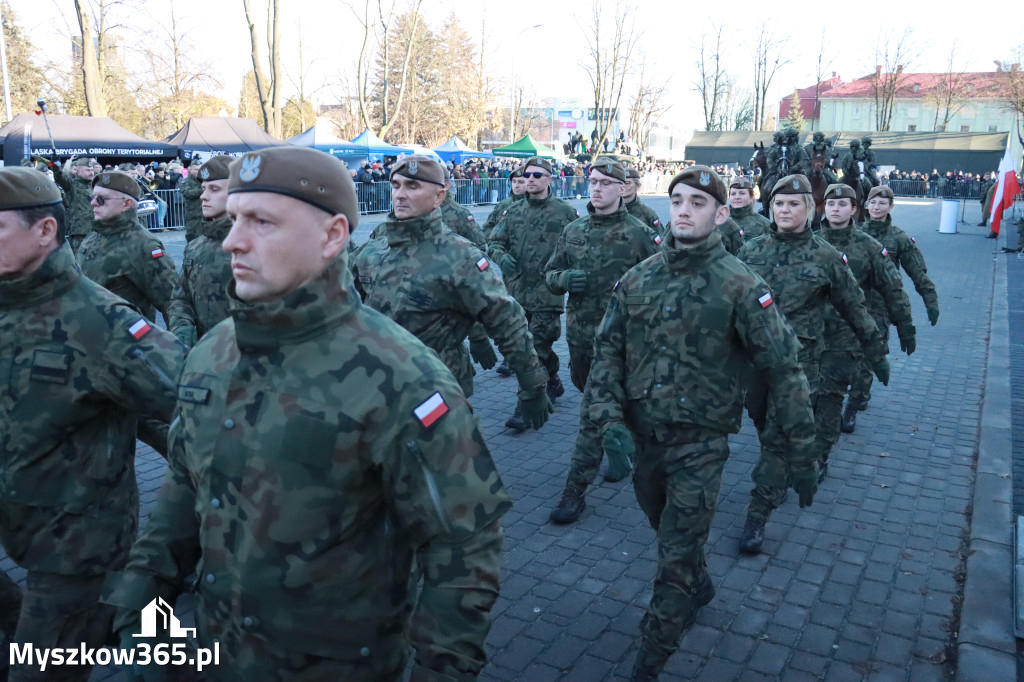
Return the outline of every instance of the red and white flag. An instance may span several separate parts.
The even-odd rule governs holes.
[[[999,235],[1004,210],[1012,207],[1015,195],[1020,193],[1021,189],[1017,180],[1015,165],[1014,161],[1010,154],[1009,144],[998,168],[998,180],[991,204],[991,211],[992,231]]]

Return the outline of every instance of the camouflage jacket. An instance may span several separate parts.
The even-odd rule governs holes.
[[[862,345],[869,361],[874,364],[884,357],[888,349],[864,304],[864,296],[842,254],[807,229],[797,233],[782,233],[773,222],[768,233],[747,243],[737,256],[765,280],[772,289],[773,298],[796,333],[810,359],[817,360],[824,348],[826,315],[830,303],[851,327]]]
[[[517,261],[515,272],[502,272],[509,293],[529,312],[554,311],[562,312],[565,297],[552,293],[547,287],[545,281],[545,269],[564,227],[579,217],[578,212],[567,203],[549,193],[544,199],[536,199],[527,195],[525,200],[513,203],[490,237],[488,249],[493,260],[499,261],[503,255],[509,254]]]
[[[486,238],[489,239],[494,229],[502,218],[507,214],[507,210],[512,204],[525,198],[525,193],[517,195],[513,194],[500,201],[494,208],[484,224],[482,229]]]
[[[869,220],[856,226],[884,245],[898,272],[901,267],[907,273],[927,308],[939,308],[935,286],[928,276],[924,258],[916,244],[915,240],[899,228],[892,224],[891,216],[887,216],[884,221]],[[883,314],[885,309],[880,299],[873,296],[868,296],[868,304],[876,318]]]
[[[850,268],[866,297],[871,294],[881,299],[890,319],[903,331],[914,332],[910,303],[898,273],[889,259],[885,247],[856,227],[833,228],[824,220],[819,235],[847,257]],[[826,349],[860,351],[860,345],[851,328],[832,307],[826,318]]]
[[[155,320],[155,311],[159,310],[166,318],[168,307],[178,276],[172,258],[164,252],[163,244],[137,222],[136,212],[132,210],[103,221],[94,221],[94,230],[82,243],[77,258],[83,274],[136,307],[150,320]]]
[[[657,213],[652,209],[641,202],[639,198],[634,198],[632,202],[625,203],[625,207],[629,214],[639,219],[656,232],[662,232],[662,226]]]
[[[220,321],[228,317],[227,284],[232,280],[231,255],[223,250],[222,244],[232,225],[231,219],[226,217],[217,221],[204,221],[202,235],[187,244],[184,252],[182,272],[168,309],[168,329],[190,347]]]
[[[123,301],[82,275],[68,244],[53,251],[35,272],[17,279],[0,281],[0,375],[5,380],[0,396],[0,543],[13,561],[29,570],[66,575],[94,575],[123,566],[136,536],[139,500],[134,467],[137,413],[168,421],[175,405],[175,385],[186,351],[171,335],[151,325]]]
[[[591,418],[601,425],[623,421],[638,435],[669,443],[684,436],[687,428],[704,427],[729,434],[740,431],[745,371],[748,362],[766,373],[779,400],[778,418],[785,434],[803,449],[814,439],[814,425],[808,385],[797,359],[800,344],[778,309],[765,282],[725,250],[718,233],[713,232],[704,243],[691,249],[675,249],[666,238],[658,254],[628,271],[616,286],[595,339],[595,358],[588,384]]]
[[[557,283],[564,270],[581,270],[587,273],[587,285],[584,292],[570,293],[566,307],[566,333],[568,343],[591,346],[596,329],[603,316],[614,285],[626,271],[657,252],[657,246],[663,240],[660,235],[646,226],[641,220],[629,214],[621,203],[617,212],[607,215],[594,214],[592,205],[588,203],[588,214],[566,226],[547,265],[545,276],[548,288],[556,294],[563,295],[568,292]]]
[[[730,217],[721,225],[716,228],[720,235],[724,246],[730,254],[736,255],[745,243],[745,234],[741,227]],[[671,236],[669,231],[665,236]]]
[[[753,204],[738,208],[730,208],[730,218],[739,226],[742,231],[744,240],[749,241],[768,232],[770,221],[766,218],[753,210]]]
[[[93,213],[90,201],[92,190],[91,182],[71,173],[70,164],[66,164],[64,169],[54,169],[53,178],[63,191],[66,214],[67,234],[71,237],[80,239],[89,234],[93,227]]]
[[[511,505],[472,410],[453,377],[433,353],[410,334],[359,301],[343,254],[311,282],[278,301],[249,305],[231,296],[231,317],[199,341],[188,357],[178,387],[179,415],[171,427],[169,469],[156,505],[123,573],[109,582],[104,601],[121,607],[114,629],[135,628],[139,609],[158,595],[172,603],[190,572],[199,574],[195,612],[201,646],[239,632],[271,642],[280,649],[349,662],[401,659],[411,641],[420,666],[459,678],[477,674],[485,662],[484,641],[491,624],[487,615],[497,597],[501,554],[500,518]],[[424,581],[418,597],[409,581],[415,560]]]
[[[440,208],[442,218],[445,225],[453,232],[468,240],[479,249],[484,249],[486,245],[486,233],[478,226],[472,213],[454,200],[452,192],[448,192]]]
[[[473,370],[464,341],[476,322],[483,324],[479,338],[493,337],[525,389],[533,388],[547,381],[547,373],[539,363],[523,309],[510,297],[487,257],[466,240],[447,229],[438,209],[424,217],[398,221],[392,214],[384,225],[386,237],[371,240],[362,246],[353,260],[352,269],[356,286],[366,304],[398,323],[435,351],[457,379],[467,397],[473,393]]]
[[[201,195],[203,190],[202,185],[194,173],[190,173],[182,182],[179,188],[184,204],[184,222],[186,241],[190,242],[204,233]]]

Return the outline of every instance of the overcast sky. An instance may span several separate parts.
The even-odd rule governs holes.
[[[910,25],[917,48],[911,70],[943,72],[955,40],[960,70],[992,71],[994,59],[1008,59],[1021,40],[1015,17],[999,19],[975,6],[958,5],[947,10],[940,3],[890,2],[877,6],[821,3],[813,12],[767,3],[779,19],[778,31],[791,34],[791,64],[780,70],[773,83],[773,101],[790,94],[794,88],[813,85],[820,38],[825,29],[829,67],[847,81],[874,71],[874,44],[881,29],[897,34]],[[436,28],[454,10],[467,30],[483,39],[485,63],[493,76],[507,83],[514,63],[516,81],[533,87],[537,97],[592,100],[588,76],[581,65],[585,58],[584,31],[589,20],[589,1],[518,0],[498,3],[493,0],[424,0],[423,9],[427,22]],[[723,41],[728,47],[724,65],[743,85],[752,82],[751,40],[757,25],[755,3],[666,3],[636,0],[636,25],[643,33],[640,51],[650,70],[670,85],[673,123],[683,129],[702,127],[701,103],[692,86],[701,35],[715,20],[724,23]],[[364,0],[288,0],[282,2],[284,67],[289,78],[286,95],[296,91],[299,71],[298,38],[302,34],[307,92],[321,88],[322,101],[332,101],[341,73],[353,74],[363,32],[351,8],[361,11]],[[214,64],[212,74],[221,85],[217,94],[235,105],[243,75],[251,67],[247,29],[241,0],[173,0],[180,22],[203,58]],[[35,45],[51,59],[70,59],[69,25],[77,30],[72,0],[10,0]],[[159,34],[153,22],[169,23],[169,0],[125,0],[136,8],[118,31],[129,45],[143,37],[152,43]],[[255,14],[265,17],[266,0],[250,0]],[[871,6],[871,12],[857,17],[851,9]]]

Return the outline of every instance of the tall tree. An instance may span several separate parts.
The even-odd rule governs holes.
[[[823,27],[821,34],[816,62],[815,89],[815,97],[813,111],[813,116],[811,122],[811,131],[816,130],[821,119],[820,104],[821,88],[824,76],[830,68],[831,64],[831,57],[828,57],[826,51],[826,33]]]
[[[669,107],[665,102],[665,97],[667,93],[667,83],[654,83],[648,74],[645,60],[638,69],[638,76],[634,93],[629,103],[629,123],[627,129],[627,133],[632,139],[639,151],[646,153],[652,128],[656,125]]]
[[[265,121],[263,115],[263,111],[259,99],[259,94],[256,87],[256,77],[254,72],[250,70],[244,75],[239,100],[239,104],[237,113],[239,118],[254,118],[260,126],[265,128]]]
[[[28,38],[24,30],[18,23],[18,18],[7,0],[2,0],[3,22],[2,26],[7,62],[12,109],[13,114],[30,111],[34,108],[36,99],[41,94],[44,83],[44,71],[35,61],[36,48]]]
[[[382,136],[390,131],[396,137],[410,143],[425,144],[437,135],[443,114],[437,105],[442,99],[442,80],[449,54],[448,46],[443,45],[415,11],[407,11],[397,16],[387,30],[387,43],[377,54],[370,104],[372,117],[378,121],[387,121],[387,127],[382,126]]]
[[[875,106],[876,131],[886,131],[890,129],[896,99],[901,92],[906,80],[905,71],[911,64],[916,49],[913,43],[911,29],[907,26],[900,35],[880,32],[876,40],[874,53],[875,59],[875,72],[870,76]]]
[[[802,110],[798,91],[794,90],[790,103],[790,107],[789,112],[786,118],[786,125],[790,128],[799,131],[803,131],[805,124],[805,119]]]
[[[950,49],[946,70],[943,74],[937,86],[925,96],[925,101],[936,108],[933,126],[933,131],[946,131],[950,121],[962,110],[969,100],[968,80],[965,71],[956,67],[956,43],[955,40]]]
[[[701,96],[706,130],[718,130],[721,125],[721,108],[726,97],[728,82],[728,77],[721,62],[722,56],[722,26],[712,26],[712,36],[706,32],[702,33],[697,68],[696,90]]]
[[[583,65],[590,79],[594,96],[595,123],[598,134],[596,149],[601,149],[619,115],[620,105],[626,79],[631,70],[633,54],[641,35],[636,29],[635,21],[636,9],[631,0],[616,0],[614,5],[598,0],[593,0],[590,10],[590,25],[584,28],[586,61]]]
[[[752,53],[754,60],[754,119],[757,129],[766,129],[768,120],[768,94],[773,80],[781,68],[793,61],[787,54],[790,47],[790,38],[788,34],[778,32],[773,26],[769,28],[768,21],[763,19],[755,36]]]
[[[273,136],[281,137],[282,107],[281,83],[283,76],[281,66],[281,41],[280,37],[281,25],[279,0],[268,0],[267,15],[267,43],[269,72],[264,72],[259,50],[260,39],[250,8],[249,0],[242,0],[247,24],[250,36],[251,56],[259,100],[264,120],[264,129]]]
[[[103,66],[101,62],[104,57],[104,48],[103,41],[106,33],[101,30],[97,34],[95,30],[91,10],[84,0],[74,0],[74,5],[81,34],[80,43],[82,59],[82,73],[86,105],[90,116],[106,116],[107,112],[106,100],[103,94]],[[95,34],[98,42],[93,42]],[[105,7],[101,2],[101,11]]]
[[[1024,44],[1017,47],[1009,60],[995,62],[1000,79],[1000,91],[1003,108],[1013,113],[1015,118],[1015,132],[1021,145],[1024,146],[1024,70],[1021,65],[1024,61]]]

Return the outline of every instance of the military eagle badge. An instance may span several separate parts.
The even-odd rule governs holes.
[[[242,159],[239,175],[240,180],[247,183],[255,180],[258,176],[261,170],[261,157],[258,155],[249,155]]]

